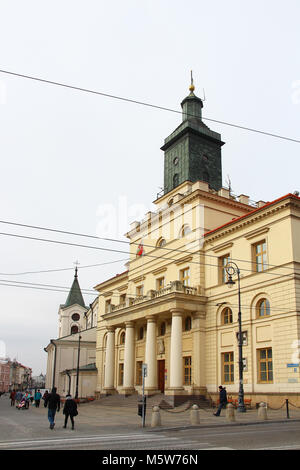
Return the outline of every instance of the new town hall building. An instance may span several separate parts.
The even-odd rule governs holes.
[[[125,394],[142,393],[142,365],[147,363],[146,394],[164,392],[166,399],[176,403],[190,398],[215,396],[220,384],[225,385],[229,395],[237,396],[239,387],[238,352],[238,282],[230,290],[226,283],[228,276],[225,266],[232,260],[240,271],[243,353],[243,383],[245,395],[254,403],[264,399],[271,403],[281,403],[284,397],[292,396],[295,403],[300,390],[299,359],[298,354],[300,339],[299,317],[300,307],[299,283],[300,263],[300,198],[294,194],[288,194],[272,202],[251,202],[247,195],[233,196],[230,191],[222,187],[221,150],[223,143],[219,134],[209,129],[203,122],[201,116],[203,103],[195,94],[193,84],[188,95],[182,102],[182,123],[164,141],[164,189],[154,202],[157,211],[146,214],[144,220],[133,222],[127,234],[130,244],[130,258],[128,270],[96,286],[99,293],[96,357],[98,373],[96,392],[98,396],[115,393]]]
[[[96,339],[96,396],[141,393],[142,387],[142,365],[147,364],[145,394],[163,393],[166,400],[176,404],[191,398],[215,397],[220,384],[225,385],[229,395],[236,397],[239,389],[238,340],[238,282],[229,290],[226,266],[233,261],[240,271],[241,312],[243,347],[243,384],[245,396],[254,403],[264,400],[273,405],[282,404],[284,398],[291,398],[295,404],[300,391],[299,358],[298,353],[300,341],[299,315],[300,309],[299,277],[300,269],[300,198],[295,194],[287,194],[271,202],[252,202],[247,195],[233,196],[229,190],[222,187],[221,136],[207,127],[202,120],[202,100],[195,96],[193,84],[188,95],[182,102],[182,123],[166,138],[162,149],[164,153],[164,189],[154,202],[157,210],[145,214],[144,220],[133,222],[127,234],[130,248],[128,270],[95,286],[99,294]],[[238,281],[233,272],[233,280]]]

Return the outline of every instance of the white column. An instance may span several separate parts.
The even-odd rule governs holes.
[[[183,390],[183,372],[182,349],[182,312],[175,309],[171,311],[172,315],[171,339],[170,356],[170,389],[175,390]]]
[[[106,392],[114,390],[114,383],[115,361],[115,330],[113,327],[109,327],[107,330],[106,354],[105,359],[105,376],[104,389]]]
[[[134,322],[126,322],[125,324],[126,328],[125,339],[124,362],[124,372],[123,389],[125,393],[129,393],[134,391],[134,330]]]
[[[203,395],[206,393],[205,372],[206,367],[205,358],[205,320],[206,316],[205,311],[194,312],[192,319],[193,352],[192,363],[193,390],[195,394]]]
[[[157,370],[156,347],[156,319],[153,315],[148,317],[146,317],[147,321],[146,347],[145,352],[145,362],[147,365],[147,376],[145,379],[145,391],[157,391]]]

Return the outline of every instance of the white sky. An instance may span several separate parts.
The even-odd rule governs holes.
[[[88,0],[40,1],[0,0],[0,69],[34,76],[180,110],[180,102],[187,95],[191,68],[198,96],[206,95],[202,116],[299,139],[300,83],[299,27],[300,5],[298,0],[223,1],[135,0],[104,1]],[[181,122],[181,115],[9,76],[0,72],[1,220],[54,228],[100,236],[99,223],[103,222],[103,208],[112,207],[118,216],[114,237],[120,239],[135,218],[134,210],[144,207],[142,213],[152,209],[152,203],[163,184],[163,153],[160,149],[165,139]],[[229,174],[235,194],[248,194],[251,199],[268,201],[299,189],[300,158],[300,144],[252,133],[205,121],[211,129],[221,133],[223,141],[223,183]],[[57,334],[58,306],[66,301],[67,293],[0,286],[1,302],[0,340],[6,347],[6,353],[32,368],[35,375],[46,371],[46,354],[43,349]],[[73,280],[73,270],[56,273],[7,276],[9,273],[60,268],[73,268],[73,262],[78,259],[81,266],[124,259],[127,255],[51,244],[0,235],[0,278],[70,287]],[[108,247],[123,250],[126,246],[31,230],[0,224],[0,232],[5,232]],[[125,270],[123,262],[101,267],[78,269],[81,288],[91,288],[108,277]],[[84,295],[86,303],[90,303],[94,297]],[[128,222],[124,214],[124,204],[128,210]]]

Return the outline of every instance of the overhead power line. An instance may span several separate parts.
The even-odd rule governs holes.
[[[161,110],[175,113],[182,114],[182,111],[176,110],[162,106],[157,105],[119,96],[98,91],[76,86],[64,83],[27,75],[6,70],[0,69],[0,73],[2,73],[17,77],[31,80],[57,86],[66,88],[78,91],[98,95],[109,98],[140,105],[149,107]],[[300,143],[300,140],[269,132],[240,125],[206,117],[202,117],[202,119],[213,122],[223,125],[228,126],[247,131],[262,134],[271,137],[285,140],[297,143]],[[191,114],[185,113],[188,116],[193,117],[195,116]]]
[[[129,245],[139,245],[141,242],[136,242],[92,235],[45,227],[19,223],[15,222],[0,220],[0,223],[10,225],[38,230],[46,231],[63,234],[92,239],[119,243]],[[23,236],[15,234],[1,233],[0,231],[0,235],[6,235],[24,238],[34,239],[41,241],[56,243],[68,244],[85,248],[97,249],[105,251],[116,251],[114,252],[129,254],[124,251],[110,249],[102,247],[95,247],[87,245],[76,244],[51,240]],[[175,253],[192,254],[196,252],[190,250],[170,248],[164,246],[158,248],[167,252]],[[265,266],[272,268],[276,268],[289,270],[293,272],[298,271],[299,269],[286,266],[273,265],[269,263],[265,263]],[[256,265],[256,263],[250,260],[230,257],[231,261],[247,263],[251,265]],[[163,256],[156,256],[145,253],[145,256],[156,258],[166,259],[172,261],[172,258],[167,258]],[[205,253],[201,253],[203,256],[219,260],[218,255],[214,255]],[[147,248],[157,249],[157,246],[143,243],[143,246]],[[248,271],[253,271],[245,269],[241,268],[241,270]],[[209,266],[215,266],[214,264]],[[207,265],[207,263],[202,263]]]
[[[31,289],[38,290],[52,291],[64,293],[68,293],[70,291],[68,290],[64,290],[64,288],[61,288],[41,287],[33,285],[25,285],[15,284],[11,281],[4,282],[0,281],[0,285],[10,287],[14,287]],[[99,295],[96,293],[91,293],[93,292],[88,293],[84,292],[84,295],[92,295],[96,297]]]
[[[16,287],[19,288],[30,289],[46,291],[50,291],[64,293],[68,293],[69,289],[65,288],[62,286],[55,286],[39,284],[30,283],[29,282],[27,286],[26,283],[14,283],[18,281],[10,281],[0,280],[0,286]],[[290,307],[289,307],[277,305],[276,307],[271,306],[271,311],[276,311],[288,313],[294,310]],[[86,295],[92,295],[96,297],[107,296],[111,291],[96,293],[95,292],[83,293]],[[228,302],[224,302],[224,307],[238,307],[238,304]],[[252,305],[242,304],[241,307],[243,309],[251,309],[256,308]],[[152,300],[154,299],[151,296],[143,295],[143,301]],[[112,299],[115,298],[119,300],[120,296],[119,294],[112,293],[110,296]],[[129,297],[135,297],[135,294],[129,292],[127,295]],[[210,301],[210,303],[214,303],[216,301]],[[215,306],[219,306],[217,303]]]
[[[69,268],[64,268],[48,269],[32,271],[27,271],[12,273],[6,273],[0,272],[0,275],[11,276],[15,276],[31,274],[51,273],[58,272],[73,270],[74,270],[74,268],[68,267]],[[116,260],[107,262],[106,262],[88,265],[81,265],[79,269],[83,269],[87,268],[96,267],[113,264],[121,262],[128,261],[128,258],[124,258]]]
[[[75,247],[85,248],[89,249],[98,250],[106,252],[114,252],[127,254],[127,252],[125,251],[108,248],[96,246],[68,242],[64,241],[47,239],[10,233],[0,232],[0,235],[13,237],[17,238],[43,242]],[[178,261],[178,258],[173,258],[165,256],[152,255],[145,253],[143,256],[150,258],[157,259],[164,259],[168,261]],[[264,275],[265,274],[273,275],[281,277],[290,277],[297,273],[293,271],[291,274],[287,274],[277,273],[273,271],[263,271]],[[219,267],[219,264],[211,264],[202,262],[194,261],[189,261],[189,264],[194,264],[206,266]],[[240,268],[240,271],[244,271],[246,272],[253,273],[253,269]],[[280,269],[280,266],[274,266]],[[172,251],[177,251],[176,249]],[[163,247],[160,249],[164,249]]]
[[[25,287],[33,286],[34,287],[48,287],[58,289],[62,289],[68,292],[70,291],[70,288],[69,288],[65,286],[54,285],[35,283],[18,281],[2,279],[0,279],[0,282],[5,283],[9,283],[14,284]],[[91,294],[96,295],[95,291],[94,290],[85,288],[77,289],[73,287],[73,291],[76,292],[81,292],[84,294]]]

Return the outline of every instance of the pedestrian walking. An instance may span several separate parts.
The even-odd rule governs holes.
[[[227,394],[226,389],[225,387],[219,386],[219,406],[216,413],[213,414],[216,416],[220,416],[220,415],[222,408],[225,408],[227,403]]]
[[[48,390],[46,390],[42,398],[44,401],[44,407],[48,406],[47,405],[47,398],[49,394]]]
[[[42,399],[42,396],[40,392],[40,390],[37,390],[34,395],[34,399],[36,408],[39,408],[41,397]]]
[[[68,427],[67,426],[68,418],[70,417],[71,422],[72,426],[72,430],[74,430],[74,416],[77,416],[78,414],[77,408],[77,404],[70,394],[69,393],[66,397],[65,405],[64,406],[63,413],[65,416],[64,428]]]
[[[17,404],[17,405],[21,402],[23,395],[23,393],[18,389],[15,396],[15,400]]]
[[[10,394],[11,404],[11,406],[15,406],[15,401],[16,391],[14,390],[12,390]]]
[[[60,410],[60,395],[55,392],[57,391],[56,387],[53,387],[51,392],[45,399],[45,407],[48,407],[48,418],[50,425],[50,429],[54,429],[55,423],[54,421],[55,419],[56,410],[58,413]]]
[[[25,402],[25,409],[29,409],[30,400],[31,396],[29,392],[27,390],[26,392],[23,398],[24,398]]]

